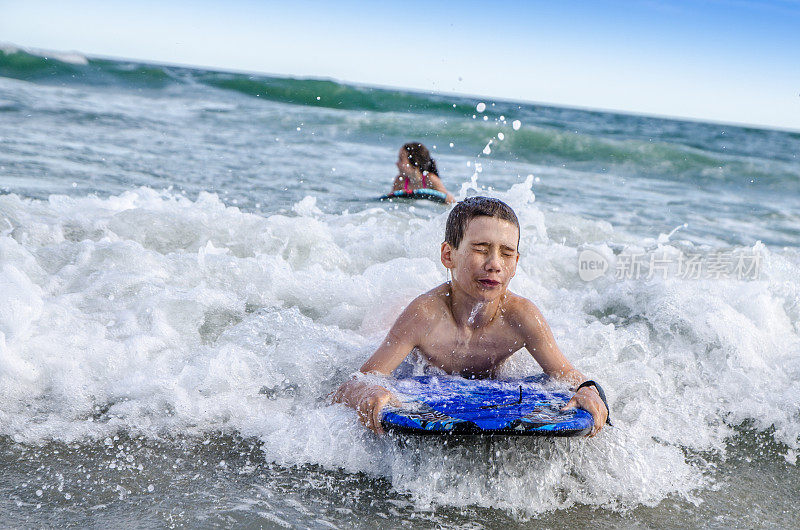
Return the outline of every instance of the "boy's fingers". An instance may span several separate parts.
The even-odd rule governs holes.
[[[383,430],[380,419],[381,419],[382,406],[380,404],[376,404],[374,408],[373,407],[372,419],[374,427],[373,430],[379,434],[383,434]]]
[[[595,422],[592,432],[592,436],[598,434],[604,427],[607,416],[607,414],[603,414],[600,410],[595,417],[593,413],[593,418]]]
[[[364,409],[364,422],[367,428],[373,431],[375,431],[373,412],[374,408],[374,404],[371,402],[366,402]]]
[[[357,409],[359,421],[366,426],[369,430],[374,430],[372,414],[372,403],[369,401],[363,401],[358,405]]]
[[[393,395],[389,394],[385,394],[379,397],[373,396],[366,398],[360,402],[356,409],[358,414],[359,420],[369,429],[378,434],[382,434],[386,431],[382,428],[381,420],[383,409],[387,403],[397,406],[402,406],[401,402]]]
[[[562,407],[562,411],[567,409],[574,408],[578,406],[577,396],[573,396],[566,405]]]
[[[590,409],[595,409],[589,404],[588,408],[584,406],[581,407],[581,401],[576,393],[565,406],[561,408],[562,411],[578,407],[583,408],[592,414],[594,424],[590,432],[585,436],[589,437],[593,437],[599,433],[602,428],[604,422],[601,413]]]
[[[359,405],[357,409],[358,420],[363,424],[369,428],[369,423],[370,419],[369,416],[364,409],[363,406]]]

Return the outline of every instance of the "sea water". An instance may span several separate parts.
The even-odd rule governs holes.
[[[645,526],[786,527],[796,522],[800,412],[800,134],[342,84],[27,52],[6,46],[0,54],[0,512],[5,526],[47,526],[482,527]],[[378,203],[374,198],[390,189],[398,147],[411,139],[429,146],[446,187],[459,198],[485,193],[513,205],[522,225],[520,267],[509,288],[538,304],[569,360],[605,387],[615,425],[594,439],[427,439],[379,437],[359,426],[353,411],[329,403],[328,395],[364,362],[410,299],[448,279],[438,257],[448,207],[431,203]],[[524,350],[503,366],[501,377],[526,376],[540,370]]]

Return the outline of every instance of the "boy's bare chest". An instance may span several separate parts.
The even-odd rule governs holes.
[[[457,330],[454,326],[440,325],[432,328],[419,348],[421,353],[425,356],[430,363],[450,373],[459,373],[463,375],[490,375],[504,361],[523,346],[522,341],[506,326],[498,325],[478,331],[468,332]]]

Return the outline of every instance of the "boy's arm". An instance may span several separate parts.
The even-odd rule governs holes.
[[[520,322],[524,335],[525,346],[547,375],[560,381],[569,383],[576,387],[587,379],[583,374],[572,366],[557,346],[553,334],[540,311],[532,302],[522,299],[520,310]],[[564,408],[578,407],[586,410],[592,414],[594,422],[594,426],[589,436],[594,436],[602,429],[608,416],[608,410],[594,387],[584,387],[577,392]]]
[[[419,299],[412,302],[400,315],[379,347],[360,369],[360,372],[388,375],[398,366],[418,343],[420,317],[423,313]],[[389,390],[379,385],[373,384],[355,376],[342,384],[333,396],[333,403],[342,403],[356,410],[362,423],[370,429],[379,434],[383,433],[380,421],[381,410],[387,403],[400,404]]]

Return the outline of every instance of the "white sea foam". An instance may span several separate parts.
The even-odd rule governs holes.
[[[105,199],[52,196],[46,203],[4,194],[0,201],[0,434],[31,445],[49,440],[102,439],[120,430],[149,436],[233,431],[262,440],[266,459],[285,465],[314,464],[385,477],[419,503],[492,506],[529,514],[580,503],[618,508],[656,504],[670,494],[689,497],[707,482],[712,471],[685,454],[721,450],[736,425],[746,421],[786,445],[790,462],[799,448],[800,315],[797,254],[754,248],[764,256],[761,278],[755,281],[653,279],[618,281],[608,276],[587,284],[578,278],[577,257],[583,244],[606,253],[632,239],[604,223],[541,211],[534,202],[532,177],[498,196],[516,208],[522,227],[522,259],[511,289],[535,301],[547,318],[563,351],[581,371],[605,384],[615,425],[593,440],[504,440],[487,444],[457,445],[378,438],[358,425],[353,411],[328,404],[326,396],[368,357],[401,309],[415,296],[447,279],[437,255],[447,211],[421,218],[408,209],[371,208],[358,213],[325,214],[310,196],[297,203],[290,214],[262,217],[225,206],[216,195],[202,193],[196,200],[143,188]],[[524,376],[538,368],[530,356],[520,351],[502,369],[505,376]],[[638,243],[645,249],[679,250],[655,239]]]

